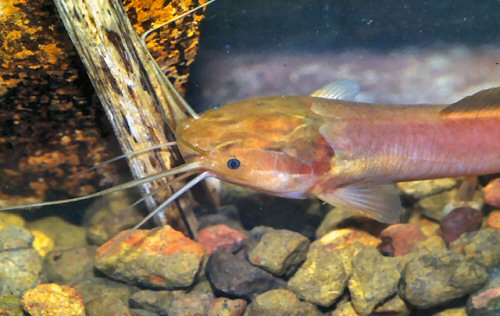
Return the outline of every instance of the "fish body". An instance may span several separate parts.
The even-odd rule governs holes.
[[[176,133],[180,150],[187,161],[196,161],[201,169],[223,180],[256,189],[269,194],[293,198],[317,197],[331,204],[356,211],[384,222],[393,222],[399,220],[400,200],[393,182],[449,177],[467,176],[500,172],[500,87],[482,91],[451,105],[392,105],[357,103],[349,101],[310,96],[300,97],[266,97],[237,102],[202,114],[200,118],[187,120],[179,124]],[[230,164],[237,160],[237,169]]]

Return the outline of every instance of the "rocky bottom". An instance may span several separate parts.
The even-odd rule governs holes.
[[[500,179],[481,179],[485,186],[468,202],[458,201],[458,182],[452,179],[412,182],[399,185],[407,213],[402,215],[401,224],[384,225],[339,209],[330,210],[316,200],[296,203],[239,191],[225,186],[225,205],[216,209],[198,209],[200,228],[197,241],[193,241],[169,226],[139,230],[126,237],[126,229],[136,223],[142,216],[136,209],[126,207],[132,202],[121,192],[94,203],[86,210],[80,226],[57,216],[48,216],[34,220],[12,213],[0,213],[0,315],[189,315],[461,315],[500,315]]]

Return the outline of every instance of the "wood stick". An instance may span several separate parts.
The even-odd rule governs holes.
[[[165,78],[139,38],[129,21],[120,0],[54,0],[67,31],[81,58],[98,96],[112,125],[123,152],[131,152],[150,146],[175,140],[173,133],[176,123],[187,115],[176,106],[175,100],[162,82]],[[182,158],[176,149],[169,151],[157,151],[152,154],[142,155],[129,159],[129,165],[135,178],[141,178],[149,174],[169,169],[180,162]],[[184,198],[168,210],[167,214],[188,212],[187,218],[194,219],[188,200]],[[145,195],[168,181],[164,179],[150,184],[143,185],[141,189]],[[155,208],[158,199],[150,198],[145,201],[150,210]],[[155,220],[160,223],[165,224],[167,220],[163,215]],[[171,195],[174,188],[170,188],[165,195]]]

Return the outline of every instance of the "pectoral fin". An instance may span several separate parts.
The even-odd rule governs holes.
[[[357,94],[359,94],[360,89],[358,83],[351,80],[347,80],[336,80],[317,90],[312,93],[311,96],[324,98],[331,99],[350,101],[354,101]]]
[[[394,223],[399,221],[402,208],[398,189],[392,184],[353,184],[345,187],[338,188],[330,192],[315,194],[318,198],[337,207],[351,211],[360,213],[363,215],[384,223]]]

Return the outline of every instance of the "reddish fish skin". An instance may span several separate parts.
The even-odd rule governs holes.
[[[388,180],[392,182],[486,174],[500,172],[500,110],[492,115],[445,115],[441,113],[445,106],[434,105],[403,106],[360,104],[338,101],[313,100],[311,107],[314,111],[326,116],[323,133],[340,159],[359,160],[366,166],[360,174],[349,168],[333,171],[336,175],[347,178],[350,182],[355,176],[359,179],[368,178],[375,180]],[[327,119],[333,119],[337,124]]]
[[[383,221],[390,222],[398,219],[392,210],[401,208],[396,188],[387,185],[395,182],[446,177],[468,176],[500,172],[500,88],[483,91],[449,106],[441,105],[391,105],[358,103],[314,97],[271,97],[250,99],[233,103],[216,110],[205,112],[197,119],[189,119],[179,124],[176,132],[179,148],[188,162],[196,163],[201,169],[220,179],[274,195],[295,198],[314,196],[334,205],[358,211]],[[235,157],[242,163],[238,170],[229,169],[227,162]]]

